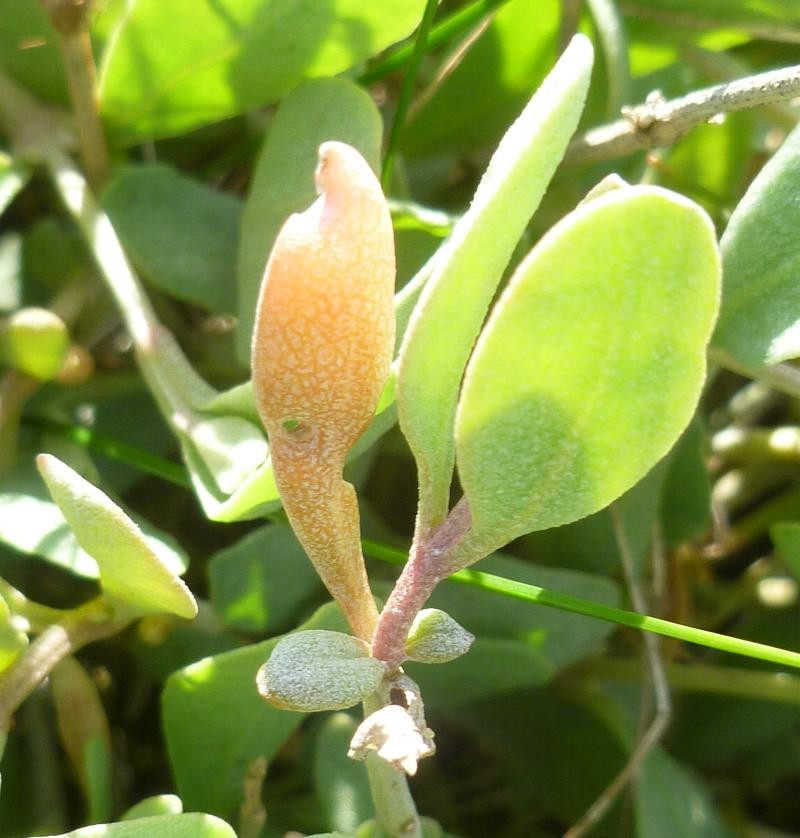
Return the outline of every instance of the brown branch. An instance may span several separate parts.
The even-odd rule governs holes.
[[[100,117],[96,73],[89,30],[89,15],[91,3],[87,0],[42,0],[42,4],[49,15],[58,34],[75,120],[76,131],[80,155],[88,180],[96,194],[107,181],[109,169],[109,155],[104,131]]]
[[[668,146],[685,136],[695,127],[722,113],[738,111],[789,100],[800,95],[800,64],[748,77],[696,91],[679,98],[667,101],[652,93],[647,102],[624,110],[624,117],[612,123],[592,129],[572,141],[565,156],[567,163],[586,163],[613,159],[647,149]]]

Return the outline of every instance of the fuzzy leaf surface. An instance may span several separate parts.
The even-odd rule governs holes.
[[[310,630],[289,634],[280,641],[265,664],[258,672],[257,683],[260,695],[276,707],[303,712],[346,709],[362,701],[377,688],[385,672],[383,663],[370,656],[368,647],[363,641],[346,634],[324,630]]]
[[[446,514],[454,461],[453,425],[462,373],[499,280],[524,229],[537,206],[577,124],[584,103],[592,65],[592,45],[582,36],[577,36],[500,143],[477,190],[471,206],[435,257],[435,269],[413,313],[400,353],[397,398],[400,423],[417,462],[420,479],[421,504],[420,519],[424,527],[438,523]]]
[[[704,380],[706,347],[716,315],[719,295],[719,259],[713,228],[705,213],[688,199],[656,187],[634,187],[614,190],[583,205],[550,231],[521,264],[491,315],[466,372],[456,428],[459,474],[473,515],[473,530],[464,543],[461,560],[468,563],[522,534],[567,523],[602,508],[639,480],[671,447],[692,416]]]

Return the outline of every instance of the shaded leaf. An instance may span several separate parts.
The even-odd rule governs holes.
[[[235,544],[214,554],[209,563],[210,599],[216,611],[229,627],[250,632],[284,630],[302,605],[321,590],[321,583],[315,570],[290,528],[282,525],[270,525],[250,533]]]
[[[373,815],[374,810],[366,772],[363,766],[347,756],[349,745],[359,723],[347,713],[336,713],[326,718],[314,739],[313,774],[317,797],[328,824],[346,835],[354,835],[359,824]]]
[[[420,611],[415,618],[406,641],[406,654],[410,660],[425,663],[445,663],[463,655],[469,650],[475,638],[443,610],[428,608]]]
[[[183,810],[182,802],[176,795],[168,794],[162,794],[149,797],[142,800],[132,806],[128,809],[120,816],[120,820],[131,820],[144,817],[150,817],[158,815],[177,814],[181,814]]]
[[[281,638],[272,639],[204,659],[172,674],[167,681],[162,697],[162,708],[165,737],[179,795],[188,809],[201,808],[224,817],[231,816],[241,804],[245,777],[250,763],[260,755],[270,761],[303,719],[303,714],[277,709],[263,700],[256,689],[255,674]],[[339,609],[328,603],[300,628],[343,630],[346,625]]]
[[[212,311],[234,313],[236,308],[235,266],[241,208],[240,201],[181,174],[165,164],[124,167],[116,171],[102,198],[102,202],[129,256],[144,277],[156,288],[181,300],[197,303]]]

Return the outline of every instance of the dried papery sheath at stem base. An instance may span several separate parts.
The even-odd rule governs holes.
[[[259,297],[253,341],[252,364],[254,391],[258,409],[269,435],[274,473],[284,508],[299,539],[326,586],[343,609],[356,635],[370,641],[377,618],[361,554],[358,510],[353,487],[341,478],[346,454],[370,422],[390,369],[394,339],[393,295],[395,268],[392,224],[382,189],[368,164],[353,147],[331,141],[320,146],[316,183],[321,196],[304,212],[290,216],[279,234],[268,262]]]

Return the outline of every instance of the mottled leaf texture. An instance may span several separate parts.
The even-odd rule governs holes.
[[[257,680],[259,693],[274,706],[284,709],[305,712],[346,709],[362,701],[376,690],[385,672],[385,664],[370,656],[368,645],[359,639],[343,633],[324,630],[310,630],[293,633],[280,640],[267,661],[259,670]]]

